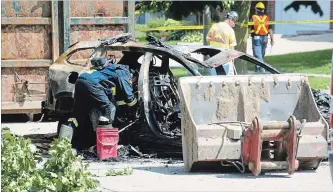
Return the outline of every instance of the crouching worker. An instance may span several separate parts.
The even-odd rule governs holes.
[[[75,84],[74,104],[73,109],[73,115],[77,121],[77,125],[71,123],[72,129],[72,143],[74,148],[87,148],[95,144],[96,136],[95,129],[98,123],[102,121],[105,124],[112,126],[115,116],[117,102],[116,97],[120,96],[128,106],[135,106],[137,101],[133,93],[131,83],[131,74],[126,68],[116,64],[109,64],[106,59],[100,58],[94,58],[91,62],[94,67],[93,70],[81,74]],[[70,140],[71,138],[67,136]]]

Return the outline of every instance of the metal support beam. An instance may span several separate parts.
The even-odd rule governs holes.
[[[51,20],[50,18],[36,17],[2,17],[1,20],[1,25],[49,25],[51,24]]]
[[[14,67],[14,68],[19,67],[49,67],[52,62],[52,60],[2,60],[1,63],[1,67],[5,67],[9,68]]]
[[[59,56],[59,28],[58,23],[59,25],[58,5],[58,0],[52,0],[51,7],[52,5],[52,11],[51,9],[52,17],[52,57],[53,63]]]
[[[128,15],[127,13],[128,19],[127,32],[132,34],[135,39],[135,0],[128,0]]]
[[[70,1],[68,0],[64,1],[63,2],[63,42],[63,50],[64,52],[69,48],[70,44]]]
[[[128,18],[126,17],[71,17],[70,20],[70,24],[73,25],[98,25],[115,24],[127,24],[128,22]]]

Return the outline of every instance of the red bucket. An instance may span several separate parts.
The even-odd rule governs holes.
[[[97,154],[100,159],[100,160],[109,159],[107,158],[117,157],[117,150],[119,138],[118,129],[116,128],[111,128],[113,129],[107,128],[96,128],[96,142]]]

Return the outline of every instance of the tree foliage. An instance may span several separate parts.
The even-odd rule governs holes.
[[[164,12],[167,16],[167,17],[179,20],[192,14],[202,13],[203,9],[207,5],[212,7],[213,14],[216,12],[220,12],[224,10],[228,10],[233,8],[234,2],[233,0],[226,0],[222,1],[140,1],[136,2],[136,10],[138,10],[142,13],[148,12],[151,13],[155,13]]]
[[[31,142],[29,139],[25,139],[22,137],[16,137],[7,132],[6,134],[2,135],[1,148],[1,190],[7,192],[40,191],[56,191],[60,192],[65,191],[88,191],[96,188],[96,180],[92,178],[91,174],[87,169],[87,165],[83,165],[82,160],[80,157],[74,155],[71,149],[71,143],[65,138],[56,139],[51,143],[49,152],[50,158],[42,165],[42,158],[36,154],[37,149]]]

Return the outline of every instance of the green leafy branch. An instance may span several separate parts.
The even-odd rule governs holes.
[[[74,154],[71,149],[71,143],[65,138],[56,139],[51,143],[49,153],[50,157],[41,168],[36,167],[43,159],[36,154],[36,149],[29,139],[14,136],[9,133],[2,134],[1,151],[1,169],[2,173],[1,182],[1,187],[3,191],[13,192],[32,191],[88,191],[97,188],[97,181],[93,179],[91,173],[87,169],[87,165],[83,165],[82,158]]]

